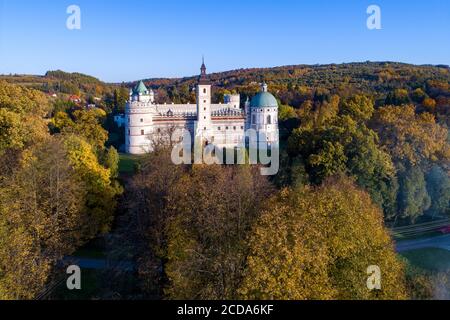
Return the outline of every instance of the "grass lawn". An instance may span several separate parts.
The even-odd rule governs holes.
[[[413,235],[405,235],[393,233],[393,238],[398,241],[406,240],[419,239],[427,239],[433,237],[442,236],[442,233],[440,232],[434,231],[430,231],[428,232],[422,233],[418,235],[417,234]]]
[[[119,141],[119,134],[115,133],[116,132],[111,132],[109,133],[108,144],[112,144],[111,145]]]
[[[119,173],[123,173],[128,174],[134,173],[135,164],[138,162],[141,157],[141,156],[136,155],[132,155],[120,153],[119,156],[120,159],[119,164]]]
[[[403,252],[400,254],[403,256],[413,265],[422,269],[429,271],[450,271],[450,251],[444,249],[436,248],[423,248],[425,249],[420,249]]]

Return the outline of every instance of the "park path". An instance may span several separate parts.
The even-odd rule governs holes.
[[[133,261],[113,261],[106,259],[89,258],[79,257],[66,257],[63,261],[67,264],[71,264],[79,266],[82,269],[106,270],[109,269],[117,269],[121,271],[125,271],[132,272],[135,267]]]
[[[448,235],[436,236],[428,238],[419,239],[405,240],[397,241],[396,246],[397,252],[401,252],[425,248],[439,248],[444,249],[450,251],[450,234]]]

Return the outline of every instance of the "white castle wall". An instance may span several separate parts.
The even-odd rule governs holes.
[[[224,96],[224,103],[211,104],[211,85],[206,81],[201,81],[196,87],[197,104],[154,104],[154,94],[152,90],[147,91],[143,94],[135,94],[131,93],[124,117],[120,122],[125,123],[125,148],[127,153],[134,154],[142,154],[152,150],[152,139],[168,132],[167,128],[186,128],[193,134],[204,136],[204,142],[213,143],[221,147],[231,147],[240,146],[245,140],[245,131],[249,128],[265,134],[267,142],[278,141],[278,107],[251,108],[248,100],[243,110],[240,108],[240,94],[228,94]],[[264,91],[267,87],[264,83]]]
[[[278,126],[278,108],[262,107],[264,108],[252,108],[250,114],[250,127],[258,132],[264,133],[266,137],[267,142],[272,143],[278,141],[279,137]]]

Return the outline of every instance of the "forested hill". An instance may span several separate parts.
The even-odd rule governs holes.
[[[450,66],[442,65],[435,66],[427,65],[422,66],[393,62],[365,62],[363,63],[331,64],[325,65],[297,65],[268,68],[260,68],[242,69],[210,74],[210,78],[215,88],[216,99],[220,100],[224,90],[230,91],[235,90],[245,95],[253,95],[258,89],[258,83],[265,81],[269,84],[271,90],[280,99],[283,104],[288,104],[297,107],[305,100],[301,98],[302,93],[313,90],[341,96],[348,96],[358,93],[364,93],[372,95],[379,99],[385,99],[387,95],[397,89],[402,89],[411,92],[419,87],[425,91],[434,87],[439,87],[450,84]],[[197,76],[181,78],[165,79],[160,78],[154,79],[145,79],[145,84],[157,90],[158,102],[185,102],[194,99],[192,90],[197,80]]]
[[[47,71],[45,75],[20,75],[16,74],[4,75],[0,75],[0,80],[4,80],[13,84],[17,84],[42,91],[46,93],[57,93],[73,95],[92,96],[101,96],[111,91],[112,86],[94,77],[80,73],[70,73],[59,70],[54,71]]]
[[[335,84],[337,81],[342,82],[346,76],[351,83],[365,82],[368,83],[400,80],[449,79],[449,73],[450,67],[446,65],[416,65],[394,62],[364,62],[362,63],[354,63],[314,65],[293,65],[268,68],[256,68],[238,69],[229,71],[214,73],[209,75],[214,85],[228,87],[247,84],[253,81],[271,81],[278,84],[290,83],[292,84],[310,86],[327,86]],[[147,83],[153,86],[173,85],[185,83],[196,82],[197,76],[195,75],[191,77],[175,78],[150,78],[143,80]]]
[[[266,81],[269,85],[271,90],[283,104],[299,107],[305,99],[306,92],[325,94],[337,94],[342,97],[350,96],[356,93],[363,93],[371,95],[382,104],[389,94],[393,94],[395,89],[402,89],[410,93],[419,88],[431,96],[437,97],[450,82],[450,68],[446,65],[415,65],[393,62],[365,62],[359,63],[316,65],[296,65],[267,68],[257,68],[241,69],[209,74],[214,87],[215,100],[221,100],[224,93],[234,90],[240,92],[243,96],[252,95],[259,90],[259,82]],[[60,70],[49,71],[44,75],[0,75],[0,79],[11,83],[18,84],[49,93],[75,94],[85,96],[101,96],[112,93],[118,86],[131,88],[136,82],[118,84],[106,83],[94,77],[79,73],[68,73]],[[195,96],[192,90],[197,82],[197,75],[181,78],[150,78],[144,80],[145,84],[156,91],[157,101],[161,103],[168,102],[183,103],[195,101]]]

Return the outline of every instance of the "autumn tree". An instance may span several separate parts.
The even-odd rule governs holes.
[[[240,285],[245,265],[245,260],[248,248],[247,237],[253,222],[258,217],[263,201],[270,194],[271,189],[264,177],[260,176],[257,168],[253,168],[246,166],[231,167],[219,166],[194,166],[192,171],[182,177],[170,195],[169,208],[173,211],[172,218],[168,227],[167,262],[165,269],[169,282],[165,292],[168,297],[174,299],[232,299],[237,297],[237,290]]]
[[[255,226],[250,239],[250,253],[247,259],[247,265],[244,279],[239,290],[242,298],[250,299],[406,299],[403,265],[397,258],[391,238],[383,224],[383,213],[372,201],[369,195],[356,187],[349,178],[336,178],[327,180],[321,187],[306,187],[293,190],[285,189],[271,199]],[[366,283],[367,277],[367,268],[373,265],[379,266],[382,273],[382,290],[369,291]]]
[[[101,165],[92,145],[89,144],[84,138],[74,135],[66,135],[64,138],[64,145],[67,151],[67,155],[71,165],[85,184],[85,189],[88,191],[84,202],[86,210],[90,218],[89,229],[89,233],[91,237],[99,233],[105,233],[109,231],[112,223],[114,210],[116,206],[116,196],[122,192],[122,188],[112,179],[111,170]]]
[[[160,289],[165,285],[165,277],[161,274],[160,270],[167,255],[167,236],[168,226],[171,216],[171,212],[168,208],[169,195],[173,193],[174,189],[186,169],[182,166],[174,165],[171,160],[169,149],[158,149],[158,152],[154,152],[143,155],[139,160],[135,173],[125,186],[124,203],[126,208],[127,224],[127,238],[134,249],[138,258],[138,273],[141,280],[141,285],[145,292],[154,292],[159,296],[164,295]]]
[[[105,120],[106,114],[103,110],[95,108],[97,109],[83,110],[77,110],[70,114],[63,112],[58,112],[52,120],[53,125],[60,133],[72,134],[84,137],[88,143],[94,147],[96,152],[102,151],[108,138],[108,133],[102,126],[102,122]]]
[[[50,112],[50,107],[47,99],[44,94],[36,90],[28,89],[18,86],[9,84],[0,80],[0,154],[8,148],[15,149],[21,149],[46,138],[48,134],[46,123],[42,118]]]
[[[380,142],[391,155],[395,163],[401,163],[409,165],[418,165],[425,167],[432,163],[449,160],[450,150],[447,140],[447,130],[436,123],[434,116],[428,113],[416,114],[413,104],[401,107],[395,106],[388,106],[378,109],[371,122],[371,127],[379,134]]]
[[[83,201],[86,194],[84,183],[70,164],[64,145],[59,138],[50,137],[42,144],[34,146],[22,155],[20,166],[13,169],[9,175],[2,175],[0,193],[0,299],[31,299],[42,290],[49,278],[51,269],[64,255],[70,254],[87,239],[84,230],[91,223],[83,209]]]
[[[426,173],[435,165],[447,166],[450,158],[450,147],[447,141],[448,130],[436,123],[434,116],[429,113],[417,114],[413,105],[407,105],[402,107],[394,106],[382,107],[376,111],[370,125],[379,135],[381,144],[393,159],[397,172],[400,187],[398,195],[399,214],[401,218],[414,222],[419,217],[430,208],[430,197],[427,192],[425,177]]]

